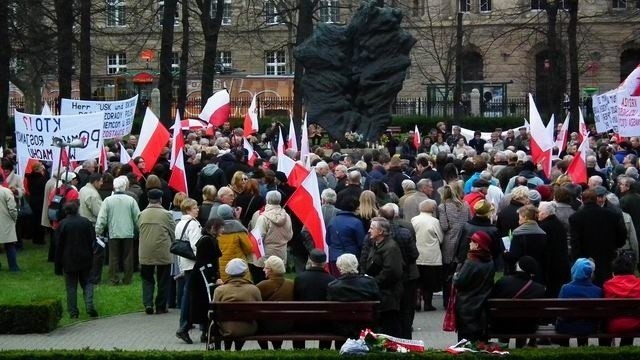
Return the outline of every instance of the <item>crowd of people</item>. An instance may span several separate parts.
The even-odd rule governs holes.
[[[171,308],[180,308],[180,322],[175,336],[191,344],[189,330],[197,323],[206,342],[207,304],[211,301],[241,301],[326,300],[339,301],[380,300],[379,326],[383,333],[410,339],[415,311],[432,311],[455,300],[458,338],[483,340],[489,326],[529,332],[537,323],[488,324],[484,304],[487,298],[640,297],[640,280],[633,274],[638,264],[637,230],[640,226],[640,200],[638,177],[640,140],[588,133],[590,149],[586,159],[588,183],[577,184],[565,173],[579,144],[579,134],[571,134],[565,149],[556,156],[549,177],[530,159],[530,139],[526,128],[506,132],[496,129],[486,141],[478,131],[469,142],[454,125],[450,134],[444,122],[429,130],[416,149],[411,131],[402,139],[391,138],[385,149],[353,149],[343,152],[336,143],[331,151],[315,145],[308,161],[318,181],[326,233],[326,252],[315,249],[311,235],[297,215],[286,204],[295,190],[277,168],[275,124],[264,133],[249,137],[260,158],[249,166],[241,129],[232,129],[228,122],[211,137],[202,132],[186,132],[185,164],[189,195],[169,189],[169,148],[164,149],[159,159],[134,158],[132,164],[117,163],[119,150],[132,152],[138,140],[130,135],[123,150],[108,144],[109,170],[101,174],[95,160],[84,161],[80,167],[49,176],[44,163],[34,163],[24,179],[15,173],[15,155],[9,148],[3,153],[0,213],[0,232],[10,271],[19,271],[17,254],[22,238],[31,238],[35,244],[49,243],[49,257],[57,274],[64,275],[69,316],[78,317],[77,286],[82,287],[87,314],[97,317],[92,288],[101,282],[103,263],[109,263],[107,282],[114,286],[131,284],[134,272],[140,270],[143,306],[147,314],[164,314]],[[295,324],[284,321],[276,323],[233,322],[220,326],[224,335],[288,332]],[[585,336],[596,324],[558,320],[557,331]],[[622,333],[640,330],[640,318],[612,319],[606,329]],[[264,243],[264,256],[257,257],[248,233],[258,231]],[[194,256],[171,254],[172,243],[187,242]],[[434,294],[442,292],[442,304],[434,304]],[[285,154],[297,160],[299,153],[289,149]],[[288,270],[297,273],[293,281],[284,276]],[[133,165],[145,176],[134,175]],[[494,283],[497,271],[505,275]]]

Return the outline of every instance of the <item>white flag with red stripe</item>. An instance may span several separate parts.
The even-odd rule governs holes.
[[[322,214],[320,196],[318,186],[317,177],[314,172],[310,172],[291,196],[286,205],[301,221],[305,226],[313,239],[314,247],[322,250],[326,253],[328,249],[326,245],[326,230]]]
[[[553,119],[549,127],[544,125],[531,94],[529,94],[529,119],[531,138],[530,144],[532,157],[534,163],[542,165],[543,170],[547,177],[550,176],[552,155],[552,150],[555,143],[553,135]]]
[[[124,164],[128,164],[131,165],[133,173],[135,174],[138,180],[142,178],[143,174],[142,173],[129,155],[122,142],[119,143],[120,147],[120,163]]]
[[[283,144],[283,138],[281,129],[279,133],[279,138],[277,152],[278,161],[277,166],[277,171],[283,172],[287,177],[287,182],[290,186],[297,187],[299,186],[309,173],[309,170],[299,163],[295,161],[285,154],[284,153],[284,147],[279,144]]]
[[[210,123],[215,126],[218,127],[222,126],[229,119],[230,113],[230,96],[226,89],[224,89],[215,93],[208,99],[199,116],[199,118]]]
[[[247,152],[247,163],[251,166],[253,166],[257,157],[252,145],[251,144],[247,139],[248,138],[243,138],[243,147]]]
[[[566,144],[568,137],[568,126],[569,124],[570,114],[568,113],[562,126],[556,137],[555,145],[558,149],[558,154],[562,153],[566,145]]]
[[[588,135],[589,131],[584,120],[580,107],[578,108],[579,114],[579,124],[578,139],[580,143],[581,143],[587,139],[588,139]]]
[[[419,131],[417,124],[415,126],[413,141],[413,143],[416,149],[417,150],[420,146],[421,139]]]
[[[99,164],[101,168],[103,173],[107,172],[109,163],[108,162],[107,154],[105,146],[102,146],[99,159]]]
[[[244,131],[244,137],[248,137],[253,134],[259,131],[258,117],[257,100],[255,94],[252,99],[251,103],[245,116],[243,125]]]
[[[256,258],[259,259],[265,256],[265,251],[262,237],[261,233],[261,229],[255,227],[249,234],[249,238],[251,242],[252,246],[252,251]]]
[[[184,139],[181,132],[179,113],[177,111],[175,120],[171,153],[172,158],[170,164],[171,173],[168,184],[171,188],[179,192],[185,192],[188,196],[188,191],[184,161]]]
[[[170,168],[174,168],[173,167],[177,158],[177,152],[181,149],[178,149],[178,142],[176,141],[178,138],[182,138],[182,134],[180,125],[181,121],[180,116],[178,111],[176,111],[175,119],[174,122],[174,126],[172,126],[173,132],[172,137],[171,148],[170,157],[171,155],[170,162]],[[184,144],[184,139],[183,142]]]
[[[133,158],[140,156],[144,159],[147,171],[150,171],[155,165],[162,150],[167,144],[170,138],[170,133],[160,122],[156,115],[151,111],[150,107],[147,107],[141,130],[139,137],[137,146],[133,154]]]
[[[288,138],[287,143],[287,149],[292,149],[296,151],[297,153],[298,149],[296,134],[292,113],[290,111],[290,122]]]
[[[588,140],[582,142],[577,151],[574,155],[574,157],[567,169],[567,175],[569,175],[573,183],[578,184],[587,183],[586,154],[589,149],[589,144]]]
[[[300,160],[302,161],[306,161],[306,157],[310,154],[309,143],[308,126],[307,117],[307,113],[305,113],[304,121],[303,121],[301,134],[300,153]]]

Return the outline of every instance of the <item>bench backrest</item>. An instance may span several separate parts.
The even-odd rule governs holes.
[[[626,316],[635,316],[640,317],[640,299],[490,299],[487,303],[489,317],[494,318],[548,318],[552,317],[575,318],[584,318],[605,319],[613,317]]]
[[[226,321],[233,320],[240,321],[263,320],[295,320],[299,322],[309,322],[335,320],[343,322],[370,322],[376,319],[376,307],[380,303],[376,301],[356,302],[307,302],[283,301],[281,302],[222,302],[210,304],[213,318],[219,321]]]

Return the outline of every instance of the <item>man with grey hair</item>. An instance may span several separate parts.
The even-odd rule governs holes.
[[[215,218],[219,218],[217,211],[220,205],[225,204],[232,206],[235,199],[235,192],[231,188],[227,186],[223,186],[218,190],[216,199],[212,205],[209,215],[209,219]],[[236,210],[236,219],[240,212]]]
[[[79,191],[81,189],[88,183],[90,175],[96,172],[97,168],[97,161],[94,159],[90,159],[83,161],[81,169],[77,170],[78,180],[78,185],[77,187]]]
[[[315,172],[317,177],[319,192],[320,194],[325,189],[329,187],[329,184],[327,178],[328,173],[329,175],[330,169],[326,161],[321,161],[316,164],[315,168]]]
[[[287,245],[293,236],[292,224],[290,216],[280,205],[281,199],[281,193],[275,190],[267,192],[265,209],[262,213],[258,215],[254,228],[258,230],[261,236],[264,247],[265,255],[253,263],[257,267],[263,268],[265,260],[271,256],[276,256],[286,263],[287,259]]]
[[[602,185],[602,181],[601,177],[595,175],[588,178],[588,188],[590,189],[594,189],[597,187]]]
[[[634,229],[640,229],[640,195],[635,190],[635,181],[633,178],[625,176],[621,176],[617,178],[620,197],[620,207],[622,211],[629,214],[633,220]]]
[[[624,250],[632,251],[635,257],[634,259],[636,266],[638,265],[639,253],[639,247],[636,232],[631,216],[627,212],[622,212],[623,218],[627,231],[627,236],[625,245],[621,248]],[[621,211],[619,207],[619,200],[617,196],[611,192],[606,195],[606,201],[608,205]]]
[[[416,185],[417,191],[411,196],[406,199],[404,205],[402,209],[403,215],[403,220],[409,221],[420,213],[419,208],[419,204],[423,201],[429,199],[433,194],[434,189],[433,188],[432,181],[429,179],[421,179]]]
[[[413,195],[416,191],[416,185],[413,181],[409,179],[406,179],[402,181],[401,185],[403,189],[404,193],[404,194],[399,200],[398,205],[401,209],[403,207],[406,200],[408,198]]]
[[[348,171],[346,166],[341,164],[339,164],[334,168],[333,172],[336,181],[335,186],[332,186],[336,193],[337,193],[346,187],[348,183]]]
[[[486,180],[489,184],[485,198],[487,200],[497,209],[499,205],[504,197],[504,194],[501,188],[493,184],[495,183],[499,183],[499,181],[493,177],[491,171],[485,170],[480,173],[479,178]]]
[[[608,189],[609,189],[609,184],[606,178],[605,174],[604,174],[596,169],[597,165],[597,161],[596,156],[590,155],[589,154],[586,158],[587,176],[590,180],[590,178],[595,176],[601,179],[599,186],[600,185],[601,185]]]
[[[337,193],[336,202],[336,207],[341,210],[353,207],[355,210],[359,205],[359,197],[363,190],[361,184],[361,172],[357,170],[353,170],[348,173],[347,178],[348,183],[344,189]]]

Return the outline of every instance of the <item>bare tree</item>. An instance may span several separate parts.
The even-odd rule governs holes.
[[[4,49],[0,53],[0,146],[4,146],[7,133],[7,126],[9,119],[8,112],[10,63],[11,49],[11,42],[10,42],[8,29],[9,25],[9,8],[7,0],[0,2],[0,48]]]
[[[187,78],[189,61],[190,35],[191,33],[189,17],[190,19],[190,4],[189,0],[183,0],[182,5],[182,32],[181,51],[179,72],[178,87],[177,111],[180,113],[181,118],[185,118],[185,109],[187,97]]]
[[[224,6],[224,0],[215,0],[215,3],[211,0],[195,0],[200,13],[200,21],[205,42],[204,47],[204,55],[202,63],[202,73],[201,94],[202,106],[204,106],[207,100],[213,93],[213,83],[215,75],[216,59],[217,44],[221,26]],[[212,17],[212,4],[216,4],[215,11],[215,15]]]
[[[80,62],[80,75],[79,79],[80,95],[81,99],[89,100],[92,98],[91,73],[91,65],[92,61],[91,48],[91,10],[92,0],[80,0],[80,37],[79,46]]]
[[[73,53],[73,40],[74,36],[73,32],[74,20],[74,16],[73,1],[65,0],[55,0],[55,12],[56,16],[57,38],[56,44],[57,52],[59,97],[71,98],[73,67],[74,60]]]

